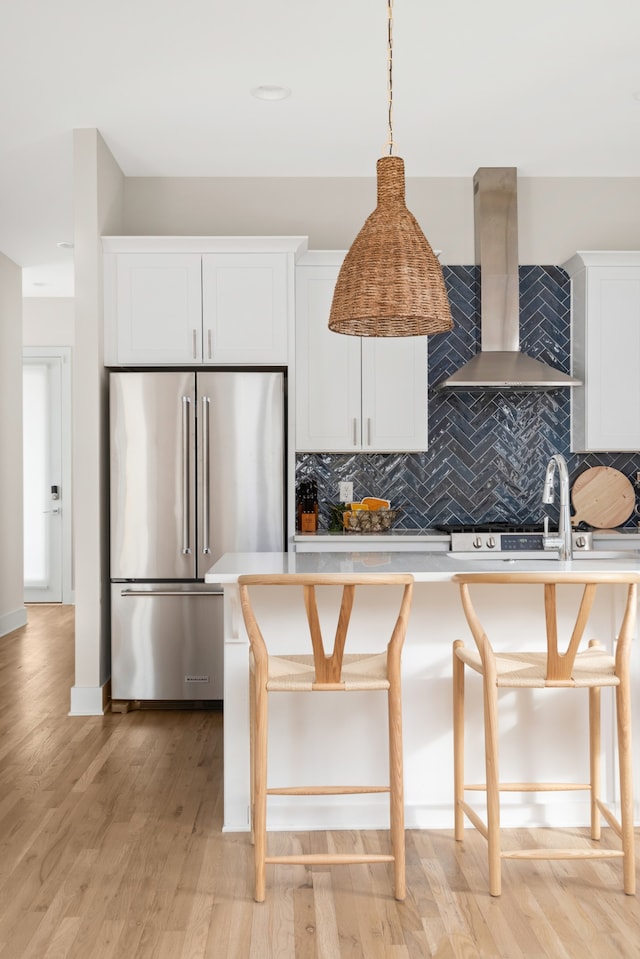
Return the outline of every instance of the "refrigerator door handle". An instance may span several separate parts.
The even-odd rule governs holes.
[[[208,591],[202,590],[173,590],[169,589],[145,590],[138,590],[131,588],[122,589],[120,595],[123,597],[131,597],[140,598],[145,597],[149,598],[158,597],[186,597],[184,596],[206,597],[223,595],[223,591],[214,589]]]
[[[203,487],[202,510],[202,550],[204,556],[211,553],[209,537],[210,529],[210,430],[209,422],[210,399],[207,395],[202,397],[202,437],[203,459]]]
[[[189,447],[190,409],[191,398],[183,395],[182,400],[182,553],[186,555],[191,553],[190,536],[190,451]]]

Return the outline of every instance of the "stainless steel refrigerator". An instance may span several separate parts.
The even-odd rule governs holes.
[[[214,701],[223,699],[222,590],[203,582],[204,573],[225,552],[283,551],[285,539],[285,374],[275,371],[165,371],[110,373],[110,535],[112,699],[150,701]]]

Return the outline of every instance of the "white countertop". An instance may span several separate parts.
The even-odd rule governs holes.
[[[333,531],[322,529],[313,532],[303,533],[299,532],[295,534],[294,541],[303,542],[312,539],[322,539],[328,541],[345,540],[359,541],[394,542],[412,541],[419,542],[441,542],[448,543],[450,538],[449,533],[434,528],[421,530],[407,529],[397,529],[376,533],[368,532],[364,533],[352,530],[346,531],[341,530]]]
[[[575,559],[564,563],[554,559],[536,560],[479,560],[472,558],[457,559],[444,552],[406,551],[366,552],[360,548],[353,552],[226,553],[205,574],[205,583],[233,584],[241,574],[375,572],[411,572],[417,582],[448,582],[457,573],[468,572],[547,571],[551,569],[568,572],[640,572],[640,553],[633,551],[621,558]]]
[[[434,543],[441,542],[448,543],[451,534],[437,528],[427,529],[395,529],[378,533],[363,533],[351,530],[347,531],[331,531],[324,529],[306,533],[298,532],[294,535],[294,542],[303,542],[311,540],[336,541],[371,542],[423,542]],[[614,528],[590,529],[595,542],[608,541],[623,543],[629,548],[640,548],[640,529],[636,527],[626,527],[622,528]]]
[[[360,533],[352,531],[341,531],[331,532],[324,530],[308,533],[296,533],[293,539],[293,548],[299,552],[346,552],[364,550],[372,552],[381,550],[418,552],[427,551],[445,553],[449,551],[450,535],[435,528],[421,530],[399,529],[378,533]],[[637,527],[632,528],[600,529],[592,530],[594,548],[600,550],[636,550],[640,556],[640,533]]]

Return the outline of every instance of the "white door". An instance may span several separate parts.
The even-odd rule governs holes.
[[[70,494],[69,443],[70,421],[69,397],[70,353],[69,348],[45,349],[30,348],[24,350],[23,363],[23,487],[24,509],[24,570],[25,602],[45,602],[58,603],[71,601],[70,566]]]

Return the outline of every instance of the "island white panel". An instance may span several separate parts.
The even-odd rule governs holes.
[[[225,586],[225,831],[248,830],[249,770],[248,643],[237,600],[237,577],[242,573],[271,572],[410,571],[416,576],[413,605],[402,660],[406,823],[408,828],[453,828],[452,695],[452,643],[457,638],[473,644],[460,604],[458,586],[450,581],[455,572],[505,569],[506,563],[455,561],[445,554],[389,552],[384,567],[367,567],[367,557],[356,553],[226,554],[206,577]],[[383,781],[386,759],[385,703],[374,694],[334,694],[313,697],[280,694],[270,697],[270,783],[292,781]],[[515,693],[507,690],[501,697],[502,732],[501,755],[503,778],[518,781],[535,778],[584,781],[588,764],[587,691],[544,690]],[[388,822],[385,798],[355,796],[347,802],[343,797],[310,798],[299,802],[285,796],[269,801],[269,829],[385,828]],[[478,610],[498,648],[512,645],[512,623],[518,623],[522,639],[539,644],[544,634],[541,586],[479,587]],[[502,820],[506,826],[585,826],[589,817],[588,794],[560,792],[549,794],[508,794],[504,799]],[[291,596],[283,598],[283,589],[265,589],[257,607],[258,619],[277,632],[280,651],[297,649],[305,623]],[[469,676],[467,715],[468,774],[472,778],[483,779],[482,705],[481,684]],[[349,638],[353,648],[369,648],[371,630],[390,630],[390,608],[381,592],[362,609],[356,609]],[[610,645],[624,587],[608,586],[601,589],[590,632]],[[603,742],[608,758],[603,773],[603,795],[615,803],[613,700],[610,690],[603,690]],[[557,569],[614,571],[640,568],[632,553],[627,560],[557,562]],[[640,703],[634,704],[636,821],[640,821]],[[518,570],[549,570],[549,561],[514,562]],[[561,622],[573,624],[573,598],[560,608]],[[640,670],[636,648],[633,669],[635,687],[640,689]],[[327,696],[335,700],[327,710]]]

